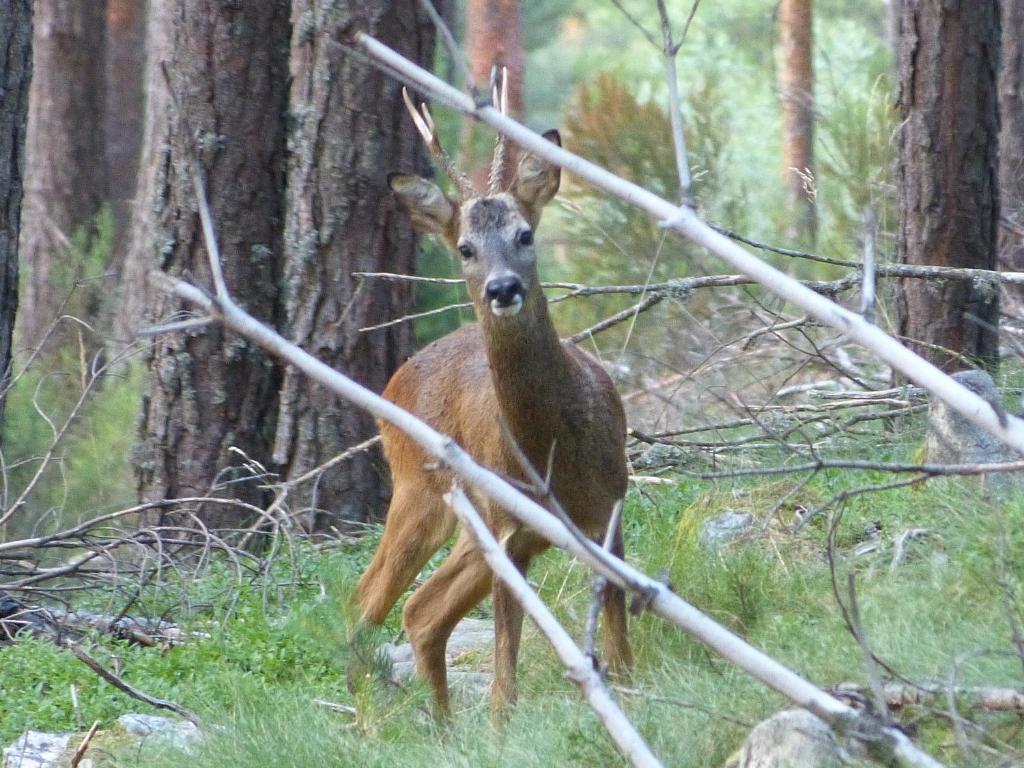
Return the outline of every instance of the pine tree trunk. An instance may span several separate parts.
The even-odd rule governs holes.
[[[35,4],[33,77],[30,96],[26,158],[26,183],[22,225],[23,293],[18,323],[22,340],[31,345],[37,344],[86,266],[80,260],[81,254],[68,250],[69,241],[79,229],[89,225],[107,194],[103,131],[105,0],[37,0]]]
[[[903,263],[995,269],[998,207],[997,178],[998,119],[996,78],[1000,54],[1000,24],[997,4],[964,0],[905,0],[899,27],[899,106],[901,117],[897,179],[900,210],[898,257]],[[979,282],[904,280],[901,286],[901,330],[911,348],[949,371],[969,366],[963,356],[993,368],[998,362],[998,285]]]
[[[32,0],[9,0],[0,11],[0,51],[4,52],[0,64],[0,424],[3,419],[12,353],[12,335],[18,301],[18,256],[26,140],[26,131],[32,63]]]
[[[141,147],[138,156],[134,195],[131,203],[121,279],[118,288],[120,297],[114,319],[115,335],[121,338],[131,338],[145,322],[148,310],[147,272],[161,263],[161,229],[158,212],[164,205],[163,177],[166,171],[164,163],[168,154],[163,144],[171,128],[169,111],[171,106],[162,69],[156,63],[170,61],[172,37],[168,30],[174,19],[174,3],[159,0],[149,3],[145,24],[145,56],[148,64],[144,69]]]
[[[143,127],[143,73],[145,61],[146,17],[146,0],[107,0],[107,28],[105,73],[106,87],[104,130],[110,194],[108,199],[114,209],[119,235],[126,229],[134,195]],[[118,249],[116,268],[120,269],[122,249]]]
[[[999,188],[1001,213],[1017,231],[1007,227],[1000,228],[1000,266],[1009,271],[1024,271],[1024,239],[1019,232],[1024,226],[1024,0],[1002,0],[1002,56],[999,78],[999,107],[1001,127],[999,137]],[[1021,306],[1024,297],[1019,289],[1013,291],[1016,303]],[[1015,313],[1022,311],[1019,305]]]
[[[488,89],[492,66],[507,66],[509,81],[509,113],[518,119],[522,117],[524,109],[524,52],[522,38],[522,17],[520,0],[466,0],[466,43],[471,75],[484,93]],[[472,169],[471,176],[478,189],[485,189],[489,167],[485,165]],[[509,143],[503,174],[505,179],[511,179],[516,159],[515,147]],[[474,121],[466,121],[467,133],[462,137],[463,148],[469,152],[468,145],[474,142],[474,134],[478,124]]]
[[[150,101],[149,163],[145,178],[152,187],[140,190],[140,205],[152,205],[152,240],[137,249],[150,257],[144,265],[188,278],[212,290],[191,179],[190,158],[199,155],[229,291],[249,312],[273,324],[280,268],[285,152],[284,116],[287,102],[289,11],[287,0],[231,4],[214,0],[169,0],[152,21],[163,25],[150,34],[167,36],[154,47],[164,53],[171,89],[186,121],[178,120],[165,95]],[[136,455],[139,497],[143,501],[211,493],[261,504],[260,481],[241,466],[247,459],[269,466],[279,375],[275,365],[260,350],[214,325],[191,333],[168,334],[157,339],[148,358],[149,380],[140,421],[141,444]],[[160,290],[149,291],[150,320],[165,321],[180,313],[180,305]],[[211,526],[235,525],[249,516],[243,510],[219,506],[203,508],[200,515]]]
[[[292,119],[285,228],[285,263],[283,286],[286,334],[308,351],[375,391],[381,391],[391,374],[412,350],[412,328],[408,323],[365,334],[358,329],[409,313],[412,293],[405,284],[371,280],[361,285],[351,274],[357,271],[413,272],[416,243],[405,217],[398,215],[385,181],[388,171],[424,171],[420,142],[404,109],[399,84],[364,61],[343,52],[331,43],[338,29],[356,24],[417,62],[430,63],[433,55],[433,28],[417,13],[417,0],[397,0],[379,3],[341,2],[321,17],[317,0],[294,0],[290,108]],[[288,478],[295,478],[377,432],[371,418],[289,369],[282,388],[274,460]],[[374,450],[340,464],[289,496],[294,511],[303,510],[304,525],[320,531],[341,521],[366,520],[384,512],[389,482],[378,451]]]
[[[785,229],[787,238],[813,246],[816,230],[816,207],[813,192],[814,180],[814,107],[813,82],[813,0],[782,0],[780,7],[780,60],[779,76],[783,118],[782,160],[789,212]]]
[[[492,65],[507,66],[509,75],[509,100],[510,114],[521,117],[524,105],[523,92],[523,78],[524,56],[522,41],[520,0],[468,0],[466,7],[467,46],[471,73],[481,89],[488,86]]]

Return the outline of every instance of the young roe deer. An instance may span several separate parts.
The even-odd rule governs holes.
[[[391,379],[383,395],[452,438],[480,462],[503,476],[524,480],[526,476],[509,437],[542,475],[550,464],[550,490],[572,520],[587,535],[600,540],[627,485],[624,443],[626,428],[623,407],[611,379],[598,362],[572,344],[562,343],[553,325],[538,276],[533,237],[544,207],[558,191],[561,169],[529,154],[521,158],[509,192],[500,191],[504,148],[496,149],[488,194],[473,197],[469,180],[455,171],[437,143],[428,111],[418,115],[407,97],[407,105],[427,143],[465,198],[452,200],[434,182],[414,176],[391,174],[388,183],[420,232],[438,234],[458,255],[478,320],[429,345],[404,364]],[[501,712],[516,699],[516,667],[523,617],[522,610],[492,572],[464,530],[447,559],[407,601],[402,619],[414,652],[417,671],[433,688],[438,716],[450,714],[444,649],[455,625],[493,590],[496,638],[492,710]],[[426,563],[454,532],[457,520],[442,498],[452,485],[452,473],[438,467],[410,438],[389,423],[380,423],[384,450],[391,469],[394,489],[380,546],[357,588],[363,621],[379,625]],[[469,492],[488,525],[521,572],[549,544],[485,498]],[[603,594],[605,659],[614,672],[632,666],[623,591],[608,586]],[[621,557],[623,550],[621,527],[615,527],[611,549]],[[544,136],[560,144],[557,131]]]

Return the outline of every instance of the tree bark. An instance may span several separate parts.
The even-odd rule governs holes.
[[[167,0],[151,20],[150,35],[163,55],[176,109],[165,94],[149,101],[147,189],[140,189],[139,207],[152,206],[143,235],[153,239],[137,245],[141,268],[159,268],[175,276],[186,275],[211,291],[210,273],[201,234],[191,176],[196,163],[201,165],[229,291],[251,312],[269,322],[275,322],[283,202],[288,61],[289,9],[287,0],[227,4],[218,0]],[[250,460],[269,466],[279,374],[274,364],[258,349],[215,326],[191,332],[159,336],[148,357],[149,379],[140,421],[140,444],[136,456],[139,498],[144,501],[214,492],[258,504],[262,501],[261,481],[241,465]],[[147,296],[152,321],[165,321],[179,314],[181,307],[156,290]],[[247,514],[219,507],[200,512],[208,526],[237,525]]]
[[[421,63],[433,60],[433,27],[417,11],[417,0],[395,0],[379,3],[341,2],[325,13],[319,0],[293,0],[290,110],[292,119],[285,226],[284,311],[286,335],[312,354],[376,391],[382,390],[391,374],[412,350],[412,328],[407,324],[364,334],[358,329],[409,313],[412,295],[407,285],[376,280],[359,286],[352,271],[413,272],[416,241],[405,217],[397,214],[385,178],[390,170],[425,171],[421,144],[406,113],[399,83],[364,61],[348,55],[331,43],[338,30],[355,25]],[[372,419],[291,369],[287,370],[282,388],[274,456],[284,475],[292,479],[377,432]],[[302,508],[305,525],[318,531],[345,521],[363,521],[383,513],[388,494],[387,474],[378,451],[362,454],[334,468],[290,497],[294,511]]]
[[[1001,215],[1017,225],[1024,226],[1024,0],[1002,0],[1002,55],[999,77],[999,109],[1001,126],[999,137],[999,187]],[[1024,237],[1006,228],[1000,228],[1000,266],[1009,271],[1024,271]],[[1024,303],[1024,297],[1019,290],[1011,290],[1018,304]]]
[[[508,66],[509,82],[509,101],[510,115],[517,118],[522,115],[524,105],[523,92],[523,76],[524,54],[522,40],[520,0],[468,0],[466,7],[467,46],[471,74],[479,86],[484,89],[488,86],[492,65]]]
[[[12,353],[12,336],[18,301],[18,256],[26,140],[26,132],[32,64],[32,0],[9,0],[0,11],[0,158],[0,424],[3,419]]]
[[[522,35],[522,17],[520,0],[466,0],[466,43],[471,75],[485,94],[489,85],[491,69],[494,65],[507,67],[509,80],[509,115],[519,120],[524,112],[524,53]],[[489,166],[474,168],[470,175],[478,189],[486,188]],[[510,145],[505,156],[503,179],[511,179],[516,159],[515,148]],[[468,130],[462,140],[463,146],[473,141],[476,122],[466,123]]]
[[[143,128],[143,75],[145,59],[146,25],[146,0],[107,0],[107,31],[105,73],[106,89],[104,130],[110,194],[108,198],[114,209],[119,235],[126,229],[134,195]],[[119,257],[115,266],[121,267]]]
[[[168,30],[175,16],[174,3],[159,1],[148,4],[144,47],[147,64],[144,69],[141,147],[139,151],[134,194],[131,204],[121,279],[118,286],[120,297],[114,319],[115,334],[122,338],[130,338],[138,331],[147,316],[149,295],[146,277],[147,271],[160,264],[161,230],[158,211],[162,206],[161,200],[166,149],[163,144],[171,128],[169,123],[171,104],[160,62],[169,62],[173,37]]]
[[[898,103],[901,115],[897,177],[900,212],[898,256],[903,263],[996,269],[998,206],[997,174],[998,122],[996,78],[1000,55],[1000,23],[997,4],[964,0],[904,0],[899,24],[899,80]],[[970,366],[964,357],[993,368],[998,364],[999,296],[997,286],[978,281],[971,283],[902,280],[899,329],[912,348],[947,371]]]
[[[22,223],[24,280],[22,308],[18,319],[21,336],[30,346],[38,343],[85,267],[82,254],[69,248],[69,241],[79,229],[90,224],[107,194],[103,130],[105,0],[37,0],[33,45],[34,64],[29,106],[25,197]]]
[[[813,0],[782,0],[779,11],[780,21],[780,58],[779,79],[782,108],[783,138],[782,145],[784,178],[790,215],[785,228],[787,238],[813,246],[816,230],[816,206],[813,192],[814,178],[814,110],[813,79]]]

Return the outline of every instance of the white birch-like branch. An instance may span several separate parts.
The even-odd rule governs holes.
[[[843,332],[848,338],[864,347],[911,381],[928,390],[966,418],[1024,454],[1024,420],[996,411],[992,406],[859,315],[814,292],[794,279],[763,261],[713,229],[688,208],[676,206],[651,192],[608,171],[550,142],[509,117],[488,106],[477,107],[471,98],[363,32],[357,32],[353,38],[373,60],[386,66],[426,94],[434,96],[502,132],[524,149],[571,172],[580,178],[640,208],[661,222],[664,227],[676,231],[720,257],[782,298],[800,307],[820,322]]]
[[[669,99],[669,113],[679,187],[680,204],[693,208],[692,183],[685,140],[681,101],[679,92],[676,56],[679,48],[673,41],[670,22],[666,6],[665,0],[656,0],[661,22],[663,39],[662,54]],[[697,11],[694,3],[693,12]]]
[[[296,368],[331,391],[402,430],[428,453],[477,490],[501,505],[508,513],[558,547],[565,549],[618,587],[644,595],[650,610],[672,622],[740,668],[800,706],[807,709],[841,733],[859,738],[881,758],[907,768],[941,768],[941,764],[916,747],[898,728],[886,726],[829,695],[767,655],[753,647],[679,597],[665,585],[601,549],[588,547],[554,516],[501,477],[481,466],[451,439],[440,434],[419,419],[358,384],[290,342],[242,310],[229,295],[215,299],[194,286],[158,271],[150,273],[150,280],[190,304],[208,312],[233,331]]]
[[[531,589],[523,575],[509,559],[460,487],[456,483],[444,499],[473,539],[493,572],[508,588],[511,594],[551,644],[568,671],[567,677],[577,685],[622,753],[632,765],[645,768],[660,768],[661,763],[653,754],[642,737],[611,696],[589,657],[582,652],[537,594]]]
[[[877,233],[877,215],[873,208],[869,207],[864,212],[864,222],[865,230],[864,237],[862,283],[861,314],[867,322],[874,324],[875,320],[876,286],[876,265],[875,252]]]

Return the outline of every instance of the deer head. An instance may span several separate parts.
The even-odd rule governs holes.
[[[534,233],[544,208],[558,191],[561,169],[531,154],[524,155],[520,161],[508,192],[501,191],[500,167],[503,163],[504,145],[499,141],[492,167],[490,188],[485,195],[475,195],[466,178],[457,173],[439,145],[426,106],[421,104],[422,113],[417,113],[407,98],[407,104],[425,141],[462,194],[457,200],[450,197],[433,181],[413,175],[389,174],[388,184],[401,204],[410,214],[414,226],[419,232],[439,235],[448,246],[459,255],[467,288],[480,316],[511,317],[518,315],[528,300],[539,296],[540,288],[534,246]],[[559,133],[553,130],[543,135],[560,146]]]

